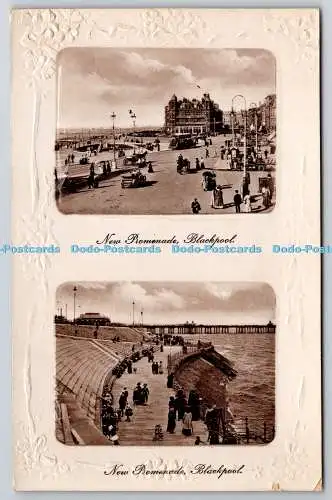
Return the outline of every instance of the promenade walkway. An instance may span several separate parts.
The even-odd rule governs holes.
[[[177,445],[189,446],[193,445],[196,436],[200,436],[202,441],[206,441],[207,437],[207,432],[205,424],[201,421],[193,422],[194,431],[193,436],[187,437],[183,436],[182,431],[182,422],[178,422],[174,434],[170,434],[166,432],[167,425],[168,407],[169,397],[175,394],[173,389],[167,389],[167,358],[168,354],[178,352],[180,348],[175,346],[171,347],[166,346],[163,353],[159,352],[155,352],[155,361],[162,361],[164,370],[163,375],[152,375],[151,363],[148,363],[146,356],[133,365],[137,369],[137,373],[130,374],[126,373],[114,383],[113,394],[116,408],[120,394],[125,386],[130,394],[128,400],[133,409],[134,413],[131,422],[125,422],[124,419],[119,424],[118,432],[120,445],[132,445],[147,446],[156,445],[160,446],[164,445],[179,446]],[[133,390],[138,382],[142,383],[147,383],[150,391],[148,405],[135,407],[132,404],[132,396]],[[154,428],[158,423],[162,426],[164,437],[163,441],[153,441],[154,433]]]

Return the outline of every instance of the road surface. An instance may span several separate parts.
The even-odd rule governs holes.
[[[243,173],[238,171],[230,171],[225,160],[221,160],[219,154],[221,145],[226,140],[222,135],[213,139],[213,145],[209,147],[209,158],[205,158],[205,147],[194,148],[181,151],[156,151],[148,154],[147,159],[152,162],[154,173],[147,173],[147,168],[141,169],[147,177],[148,185],[143,187],[125,189],[121,189],[121,175],[102,181],[97,189],[84,188],[78,192],[62,196],[58,201],[58,209],[65,214],[109,214],[162,215],[191,214],[191,203],[196,197],[201,205],[201,214],[215,214],[234,213],[233,198],[236,188],[241,192]],[[180,175],[176,169],[177,158],[180,152],[194,165],[196,158],[204,157],[205,167],[216,174],[217,184],[230,186],[223,190],[225,208],[215,209],[211,207],[211,192],[204,192],[202,185],[202,171]],[[250,188],[251,194],[258,194],[258,177],[267,177],[267,172],[250,172],[251,183]],[[253,211],[263,211],[261,199],[253,205]]]

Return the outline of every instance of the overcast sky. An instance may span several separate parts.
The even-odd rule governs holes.
[[[110,316],[112,321],[132,323],[132,302],[135,301],[135,322],[140,321],[140,310],[144,311],[144,323],[173,323],[191,321],[208,324],[265,324],[269,321],[275,319],[275,295],[270,286],[262,283],[202,283],[194,282],[190,283],[158,282],[118,282],[114,283],[100,282],[83,282],[79,283],[67,283],[60,286],[57,292],[57,309],[61,308],[64,315],[67,303],[68,318],[73,319],[73,287],[77,285],[76,304],[76,316],[86,312],[98,312]]]
[[[275,93],[275,58],[269,51],[251,49],[239,50],[228,49],[220,50],[185,49],[119,49],[97,48],[67,48],[58,55],[58,127],[64,128],[97,127],[108,127],[112,124],[109,115],[113,112],[117,114],[116,127],[129,127],[133,125],[129,117],[129,108],[137,114],[136,126],[162,126],[164,122],[164,107],[174,93],[179,97],[200,98],[205,91],[226,111],[230,109],[233,95],[241,93],[246,97],[248,107],[252,102],[257,103],[271,93]],[[242,100],[237,100],[235,108],[240,109]]]

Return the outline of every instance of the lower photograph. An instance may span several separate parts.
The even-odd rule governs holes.
[[[56,345],[55,428],[56,439],[65,445],[138,446],[197,446],[236,445],[260,446],[272,442],[276,433],[275,410],[275,374],[276,296],[270,285],[258,282],[68,282],[59,286],[56,293],[54,322]]]

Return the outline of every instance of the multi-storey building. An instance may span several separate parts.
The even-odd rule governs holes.
[[[185,133],[196,134],[204,133],[209,134],[220,131],[223,126],[223,112],[215,102],[211,100],[210,95],[206,93],[201,100],[195,99],[190,100],[186,98],[179,100],[174,94],[165,109],[165,125],[166,133],[170,135],[185,134]]]

